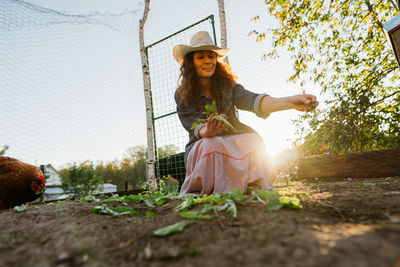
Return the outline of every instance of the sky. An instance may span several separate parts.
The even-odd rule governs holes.
[[[107,161],[122,158],[127,148],[137,145],[146,145],[145,112],[137,27],[143,11],[143,2],[135,0],[64,0],[30,0],[26,2],[45,8],[45,12],[34,12],[20,5],[18,1],[6,0],[8,10],[0,13],[0,42],[7,48],[0,52],[0,82],[5,85],[0,90],[0,120],[3,128],[0,132],[0,146],[7,144],[10,148],[7,154],[33,164],[44,164],[51,163],[58,167],[68,162],[79,162],[85,159]],[[246,9],[240,0],[225,0],[228,31],[228,47],[232,49],[229,59],[232,69],[246,89],[258,93],[267,93],[276,98],[301,93],[303,89],[318,95],[318,88],[301,88],[286,81],[290,76],[291,59],[287,53],[283,53],[280,59],[260,60],[270,45],[267,40],[261,43],[254,42],[256,38],[247,34],[254,29],[263,30],[277,23],[266,15],[264,0],[246,1]],[[195,1],[160,0],[151,2],[149,17],[145,27],[145,44],[149,45],[211,14],[215,14],[218,45],[220,40],[217,0]],[[290,120],[298,118],[299,112],[291,110],[274,113],[265,121],[248,112],[240,112],[240,120],[257,130],[265,141],[267,150],[274,155],[289,147],[295,138],[295,129]],[[153,87],[159,83],[169,95],[177,84],[177,77],[164,79],[164,75],[176,76],[179,68],[168,51],[175,43],[166,43],[168,49],[158,56],[155,51],[150,61],[151,73],[159,72],[159,78],[152,78]],[[175,107],[172,98],[165,105],[161,104],[163,112],[174,111]],[[160,139],[172,134],[159,130]],[[260,22],[254,23],[250,19],[261,14]],[[186,43],[190,40],[172,40],[176,42]]]

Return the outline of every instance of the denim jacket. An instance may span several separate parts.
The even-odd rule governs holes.
[[[222,91],[222,105],[228,117],[228,120],[236,130],[235,132],[229,131],[220,135],[228,135],[245,133],[256,132],[252,128],[240,122],[237,116],[236,110],[239,109],[254,112],[257,116],[266,119],[269,115],[269,113],[261,113],[260,108],[260,103],[263,97],[268,94],[259,94],[248,91],[241,84],[236,84],[233,88]],[[206,95],[202,90],[198,102],[199,103],[191,103],[190,105],[186,106],[182,104],[176,92],[175,93],[175,101],[177,105],[177,114],[183,126],[189,133],[189,141],[186,146],[185,151],[185,165],[186,163],[188,154],[196,141],[200,140],[199,130],[207,124],[204,123],[198,124],[195,129],[190,129],[193,123],[198,119],[207,119],[206,115],[202,112],[206,112],[205,105],[212,105],[212,99]]]

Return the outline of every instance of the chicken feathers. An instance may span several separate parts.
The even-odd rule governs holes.
[[[6,209],[32,201],[38,198],[42,195],[45,188],[45,179],[41,170],[34,166],[9,157],[0,156],[0,209]]]

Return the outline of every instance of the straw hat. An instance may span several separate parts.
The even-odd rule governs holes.
[[[209,50],[213,51],[218,54],[222,58],[229,54],[230,49],[224,49],[215,45],[210,36],[208,32],[204,31],[198,31],[191,39],[189,45],[180,44],[175,46],[173,49],[173,55],[177,62],[182,66],[184,58],[188,53],[195,51],[205,50]]]

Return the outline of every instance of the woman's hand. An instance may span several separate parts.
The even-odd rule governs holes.
[[[201,137],[205,138],[217,136],[223,132],[225,127],[225,123],[223,121],[219,120],[212,120],[214,114],[211,114],[208,119],[207,121],[207,125],[200,129],[199,134]]]
[[[296,95],[292,96],[291,107],[292,108],[297,110],[306,112],[310,111],[314,109],[318,106],[319,102],[316,100],[316,96],[309,94],[304,94],[300,95]]]

